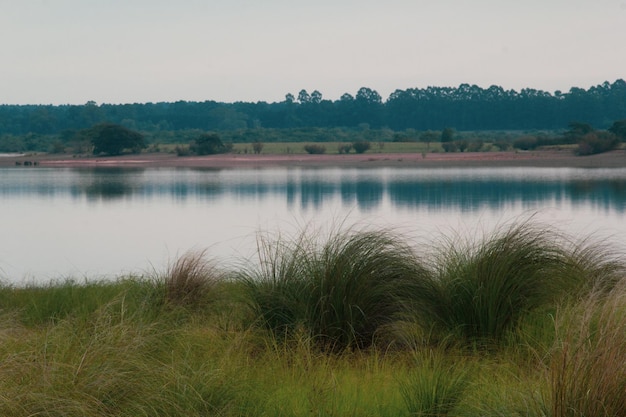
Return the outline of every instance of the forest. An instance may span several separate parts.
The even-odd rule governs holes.
[[[527,88],[520,91],[507,90],[495,85],[485,89],[475,85],[463,84],[457,87],[433,87],[396,90],[385,100],[374,90],[363,86],[355,95],[346,93],[337,101],[326,100],[318,90],[309,93],[302,89],[297,96],[287,94],[284,101],[271,103],[263,102],[245,102],[225,103],[213,101],[195,102],[180,101],[174,102],[119,104],[98,104],[90,101],[83,105],[0,105],[0,133],[17,135],[32,134],[60,134],[65,131],[83,129],[102,122],[114,123],[142,131],[152,131],[196,129],[205,130],[228,130],[262,128],[341,127],[356,127],[365,123],[372,128],[386,127],[395,131],[408,129],[427,130],[440,130],[449,126],[459,131],[540,129],[562,129],[573,121],[587,122],[596,128],[606,128],[615,120],[626,118],[626,81],[619,79],[612,83],[606,82],[588,89],[573,87],[567,92],[557,91],[553,93]]]

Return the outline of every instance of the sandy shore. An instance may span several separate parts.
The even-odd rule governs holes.
[[[430,153],[425,155],[408,153],[395,154],[385,153],[309,155],[305,154],[289,155],[272,155],[230,154],[195,157],[178,157],[172,154],[155,153],[151,154],[127,155],[116,157],[79,157],[73,158],[62,155],[33,155],[4,157],[0,158],[0,166],[20,168],[31,164],[38,167],[187,167],[210,168],[249,168],[291,166],[310,167],[503,167],[555,167],[606,168],[626,167],[626,151],[620,150],[602,154],[582,157],[576,156],[570,151],[497,152],[459,153]]]

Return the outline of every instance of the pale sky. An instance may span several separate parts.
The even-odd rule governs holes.
[[[307,0],[0,0],[0,104],[83,104],[90,100],[100,103],[138,103],[168,101],[283,101],[286,93],[319,90],[325,99],[337,100],[345,92],[354,95],[363,86],[375,89],[385,100],[396,89],[473,84],[486,88],[493,84],[517,90],[527,87],[549,91],[567,91],[573,86],[582,88],[626,78],[626,0]]]

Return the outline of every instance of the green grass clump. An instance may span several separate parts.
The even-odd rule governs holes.
[[[372,345],[379,336],[407,310],[408,301],[420,281],[418,277],[426,273],[409,246],[402,243],[386,232],[372,231],[336,233],[325,242],[321,243],[314,237],[304,235],[292,242],[279,241],[275,242],[263,241],[260,246],[261,267],[244,275],[253,311],[274,334],[283,336],[301,328],[317,343],[329,350],[342,350],[348,348],[364,348]]]
[[[559,236],[548,229],[535,227],[525,223],[509,227],[477,243],[453,239],[436,254],[430,286],[423,286],[430,289],[416,295],[416,312],[419,320],[424,326],[460,336],[467,341],[492,343],[501,340],[529,313],[554,301],[571,285],[570,267],[571,262]]]
[[[151,295],[153,284],[138,278],[122,278],[117,280],[84,280],[83,282],[72,279],[51,282],[43,285],[30,284],[23,287],[13,286],[0,286],[0,312],[5,310],[15,311],[22,322],[28,325],[33,325],[53,323],[68,317],[81,318],[86,319],[105,304],[114,300],[123,294],[126,306],[130,311],[140,311],[145,309]]]
[[[452,361],[450,357],[441,357],[432,352],[426,352],[416,358],[416,366],[411,372],[408,378],[401,382],[400,388],[409,416],[435,417],[457,415],[456,410],[460,403],[471,382],[472,371],[464,359]]]
[[[218,270],[212,262],[206,259],[206,251],[190,251],[177,258],[174,262],[169,265],[165,274],[159,283],[163,285],[165,303],[175,306],[191,308],[197,308],[204,307],[212,301],[214,301],[219,281],[223,279],[224,274]]]

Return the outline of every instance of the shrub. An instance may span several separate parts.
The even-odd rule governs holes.
[[[539,146],[539,142],[536,136],[523,136],[514,140],[512,145],[515,149],[526,150],[533,150]]]
[[[308,144],[304,146],[304,149],[307,153],[312,154],[323,154],[327,151],[326,150],[325,146],[317,144]]]
[[[499,140],[491,144],[495,147],[500,151],[504,151],[508,150],[511,146],[511,144],[507,141],[503,140]]]
[[[190,152],[189,146],[185,146],[177,145],[175,148],[175,152],[177,156],[187,156],[191,155],[191,150]]]
[[[256,154],[260,154],[262,151],[264,147],[264,145],[263,143],[259,141],[256,141],[252,143],[252,148],[254,153]]]
[[[338,153],[341,154],[349,154],[353,146],[351,145],[353,144],[340,144],[338,147]]]
[[[484,143],[482,140],[476,139],[477,140],[470,141],[468,145],[467,150],[469,152],[479,152],[482,150]]]
[[[229,152],[232,148],[232,146],[228,146],[224,144],[218,135],[214,133],[209,133],[207,134],[203,134],[194,140],[189,147],[190,152],[199,155],[210,155],[224,153]]]
[[[351,144],[354,149],[356,153],[360,154],[364,153],[370,149],[371,145],[371,143],[367,141],[358,141]]]
[[[445,152],[456,152],[457,150],[457,144],[454,142],[445,142],[441,144],[441,145]]]
[[[585,135],[580,139],[576,153],[581,156],[602,153],[615,149],[619,143],[618,137],[609,132],[593,132]]]

